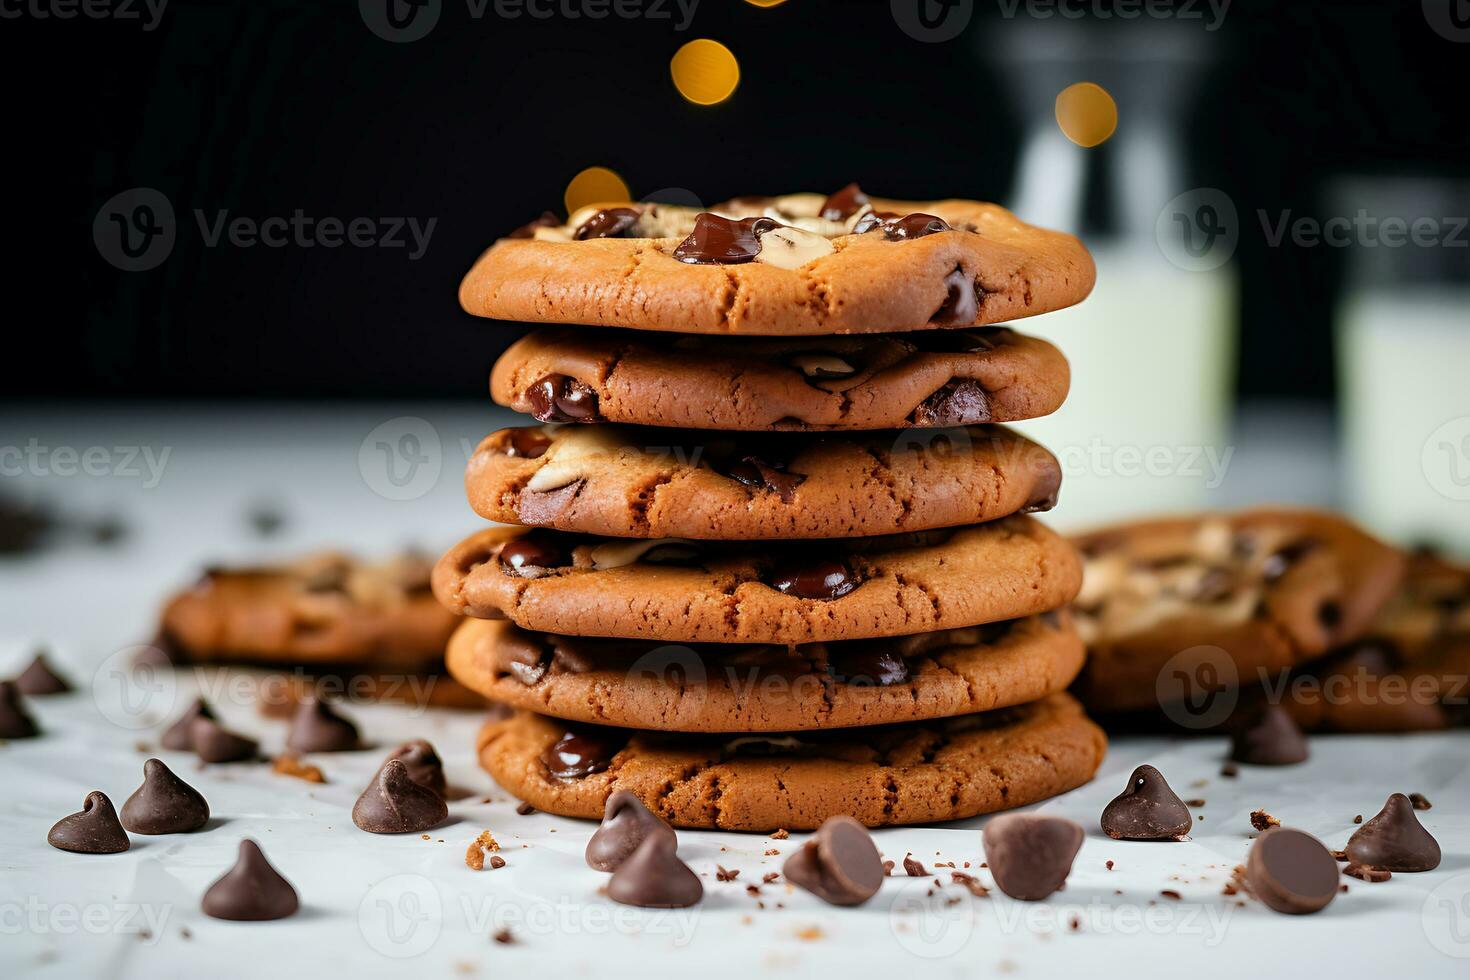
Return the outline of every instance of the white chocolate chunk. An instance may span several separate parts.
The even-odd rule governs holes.
[[[593,547],[590,556],[594,569],[603,570],[626,566],[636,562],[650,552],[656,549],[672,546],[678,546],[680,550],[692,550],[695,546],[694,542],[681,538],[659,538],[661,539],[608,541]]]
[[[798,268],[834,252],[834,247],[829,239],[821,235],[790,227],[782,226],[760,234],[761,250],[754,261],[789,270]]]
[[[535,492],[545,492],[560,489],[585,477],[587,459],[595,456],[621,453],[627,449],[627,444],[616,426],[599,425],[595,426],[563,426],[554,433],[552,444],[543,456],[544,463],[527,483],[526,488]]]
[[[850,375],[857,370],[845,360],[831,355],[819,354],[800,354],[791,358],[791,363],[800,369],[808,377],[826,377]]]

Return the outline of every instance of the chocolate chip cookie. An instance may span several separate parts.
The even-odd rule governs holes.
[[[753,539],[870,536],[984,522],[1013,514],[1049,510],[1055,503],[1062,472],[1054,456],[1038,445],[1000,426],[811,437],[803,435],[732,435],[611,425],[549,426],[500,430],[483,441],[469,462],[465,477],[469,502],[479,515],[494,521],[613,536]]]
[[[433,591],[455,613],[482,618],[507,618],[524,629],[578,636],[609,636],[685,642],[794,644],[910,634],[1017,618],[1051,610],[1072,599],[1080,583],[1080,562],[1066,541],[1030,517],[1016,516],[985,524],[892,536],[800,542],[713,542],[688,539],[622,539],[589,537],[539,529],[497,528],[480,531],[449,550],[433,570]]]
[[[1232,514],[1149,521],[1096,531],[1074,539],[1084,558],[1084,584],[1075,604],[1077,627],[1090,653],[1078,688],[1090,709],[1112,711],[1145,708],[1158,705],[1160,670],[1177,654],[1203,645],[1222,649],[1226,676],[1216,678],[1221,685],[1258,684],[1260,675],[1296,665],[1359,638],[1398,585],[1405,565],[1401,554],[1336,515],[1311,511],[1259,510]]]
[[[1024,706],[939,721],[799,734],[692,736],[575,725],[524,711],[488,724],[478,736],[480,763],[503,787],[541,811],[593,820],[601,817],[607,797],[621,789],[634,793],[654,812],[675,826],[758,832],[812,830],[833,815],[846,814],[871,827],[962,819],[1038,801],[1084,784],[1095,772],[1106,750],[1106,738],[1067,694],[1056,694]]]
[[[645,641],[579,638],[528,632],[504,622],[467,620],[450,641],[446,665],[459,681],[494,701],[572,721],[665,731],[702,732],[773,732],[878,725],[970,714],[1030,702],[1067,688],[1082,666],[1083,648],[1066,613],[1050,613],[1013,621],[892,638],[796,646],[706,644],[691,646]]]
[[[1096,275],[1091,257],[1076,237],[1027,225],[998,205],[960,200],[917,202],[870,198],[852,186],[832,195],[804,194],[731,200],[706,211],[662,203],[586,207],[562,223],[544,217],[500,240],[481,256],[460,285],[460,303],[471,314],[518,321],[576,323],[696,334],[801,335],[904,331],[989,324],[1065,308],[1084,299]]]
[[[1070,379],[1067,361],[1053,345],[1003,326],[938,332],[785,338],[679,336],[590,329],[535,330],[515,343],[497,361],[490,380],[495,401],[546,422],[617,422],[700,429],[745,430],[812,430],[946,427],[1030,419],[1055,412],[1066,397]]]

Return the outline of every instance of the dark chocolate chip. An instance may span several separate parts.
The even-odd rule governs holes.
[[[697,875],[678,858],[675,836],[655,833],[647,836],[613,873],[607,888],[608,897],[621,904],[651,908],[681,908],[695,905],[702,898],[702,886]]]
[[[1229,758],[1233,761],[1252,765],[1273,766],[1291,765],[1305,761],[1309,755],[1307,740],[1290,715],[1278,704],[1269,704],[1248,714],[1243,723],[1238,722],[1234,734]]]
[[[1414,810],[1427,810],[1432,809],[1432,804],[1423,793],[1413,792],[1407,795],[1412,805]]]
[[[505,634],[495,648],[493,659],[494,670],[499,674],[511,676],[526,686],[532,686],[540,682],[550,670],[552,654],[540,636],[519,631]]]
[[[625,742],[610,733],[605,734],[588,730],[577,730],[566,732],[542,753],[541,760],[552,777],[559,779],[577,779],[606,770]]]
[[[988,393],[979,381],[971,379],[960,379],[947,383],[929,396],[912,411],[910,420],[915,427],[952,427],[986,423],[992,419]]]
[[[441,797],[447,797],[447,783],[441,759],[430,742],[423,739],[414,739],[401,744],[390,753],[385,761],[396,760],[402,762],[410,778],[416,783],[432,791]]]
[[[16,739],[34,737],[41,731],[27,711],[19,689],[14,681],[0,681],[0,739]]]
[[[1441,863],[1441,848],[1437,841],[1419,822],[1410,798],[1399,792],[1389,797],[1381,811],[1354,832],[1345,848],[1348,860],[1354,864],[1395,872],[1418,872],[1432,870]]]
[[[533,238],[537,228],[544,227],[556,227],[563,223],[553,212],[545,211],[539,217],[517,228],[506,236],[512,239],[526,239]]]
[[[729,219],[710,213],[701,213],[696,217],[694,229],[674,250],[674,257],[679,261],[692,264],[738,264],[753,261],[761,250],[760,235],[780,226],[778,222],[768,217],[751,217],[739,219]]]
[[[578,241],[601,238],[636,237],[625,234],[635,226],[640,216],[640,210],[628,207],[613,207],[597,211],[577,228],[573,237]]]
[[[54,671],[48,662],[45,651],[38,651],[31,662],[24,671],[15,678],[15,684],[20,693],[27,696],[42,696],[70,692],[73,688],[65,679]]]
[[[945,300],[930,318],[932,324],[938,327],[973,325],[979,311],[979,295],[977,286],[973,280],[962,268],[957,267],[944,278],[944,284],[948,292]]]
[[[1060,465],[1048,465],[1039,475],[1027,501],[1019,511],[1024,514],[1043,512],[1053,509],[1057,505],[1062,476]]]
[[[48,833],[47,840],[53,847],[70,852],[94,854],[118,853],[129,849],[130,841],[109,798],[101,791],[93,791],[86,796],[82,810],[67,816],[56,822]]]
[[[184,712],[160,737],[162,747],[173,750],[193,750],[191,726],[194,719],[200,717],[212,719],[215,715],[202,698],[197,698]]]
[[[286,744],[289,750],[296,753],[319,752],[354,751],[362,747],[361,741],[357,727],[353,722],[339,714],[325,701],[313,698],[301,703],[296,710],[291,725]]]
[[[192,832],[203,827],[209,819],[209,806],[201,794],[176,776],[161,760],[150,758],[144,762],[144,782],[125,802],[120,812],[122,825],[130,832],[146,835],[155,835]]]
[[[190,723],[189,732],[192,748],[201,760],[207,763],[225,763],[251,760],[257,757],[258,745],[256,741],[225,729],[213,718],[197,716]]]
[[[1101,827],[1109,837],[1119,840],[1181,840],[1192,827],[1192,817],[1189,808],[1174,792],[1160,772],[1152,765],[1141,765],[1134,770],[1124,791],[1106,806],[1101,816]]]
[[[523,577],[534,577],[539,571],[563,567],[570,565],[570,557],[562,539],[548,532],[532,531],[512,539],[502,546],[499,555],[502,566]]]
[[[1337,863],[1324,845],[1309,834],[1292,828],[1274,827],[1257,838],[1251,847],[1246,865],[1246,880],[1255,895],[1274,910],[1289,914],[1309,914],[1325,908],[1339,893],[1339,874]]]
[[[525,394],[532,407],[531,413],[538,421],[560,423],[583,423],[596,421],[598,417],[598,402],[596,392],[590,387],[567,375],[552,373],[542,377],[532,384]]]
[[[746,456],[741,461],[730,466],[727,473],[730,477],[747,486],[771,489],[776,492],[783,503],[789,504],[794,502],[796,489],[807,479],[806,475],[789,473],[784,470],[785,464],[779,461],[770,462],[755,456]]]
[[[671,845],[675,845],[675,832],[667,823],[649,810],[637,796],[628,791],[620,790],[610,795],[605,804],[602,822],[589,841],[585,853],[586,862],[593,870],[608,872],[616,871],[650,835],[661,835],[668,837]]]
[[[787,859],[781,871],[789,882],[810,892],[830,904],[842,906],[858,906],[876,894],[885,875],[882,859],[867,829],[853,817],[843,815],[827,818],[813,837]]]
[[[1082,826],[1067,819],[1037,814],[1005,814],[992,819],[983,830],[983,844],[986,861],[997,886],[1007,895],[1018,900],[1039,901],[1057,891],[1065,882],[1085,835]]]
[[[237,921],[263,921],[279,919],[294,914],[300,906],[296,890],[270,863],[254,841],[247,838],[241,840],[236,864],[211,885],[202,898],[201,907],[204,913],[213,918]]]
[[[844,562],[828,559],[810,560],[789,560],[776,566],[770,574],[770,586],[786,595],[806,599],[835,600],[852,592],[858,584],[852,571]]]
[[[883,231],[886,238],[891,241],[904,241],[924,237],[931,234],[952,230],[950,225],[942,219],[930,214],[916,212],[899,217],[888,219],[883,222]]]
[[[883,687],[906,683],[911,676],[907,661],[881,640],[863,642],[853,646],[844,646],[833,654],[829,663],[829,672],[835,681],[853,686],[872,686]]]
[[[352,815],[353,823],[364,831],[377,834],[392,834],[422,832],[444,821],[448,815],[447,805],[440,794],[414,781],[403,761],[391,757],[384,764],[353,806]]]
[[[551,438],[538,428],[521,427],[504,430],[508,433],[501,446],[501,451],[504,455],[515,458],[536,459],[543,455],[552,443]]]
[[[536,808],[530,804],[523,801],[517,805],[516,812],[518,815],[525,816],[531,815],[537,812]]]
[[[1330,631],[1341,625],[1343,612],[1341,606],[1336,600],[1324,600],[1319,606],[1317,612],[1319,621],[1323,627]]]
[[[822,218],[833,221],[843,221],[869,203],[868,195],[861,190],[857,183],[853,182],[827,197],[819,210],[819,214]]]

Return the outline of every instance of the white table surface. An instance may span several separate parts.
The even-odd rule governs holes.
[[[129,533],[106,549],[73,532],[38,553],[0,559],[0,675],[19,668],[42,641],[79,691],[29,702],[45,737],[0,745],[0,976],[241,977],[341,974],[487,977],[536,970],[540,975],[641,976],[665,968],[731,978],[828,970],[839,976],[1115,975],[1276,976],[1323,968],[1352,975],[1465,976],[1470,959],[1470,744],[1463,735],[1313,738],[1310,762],[1282,770],[1246,769],[1234,780],[1220,777],[1221,741],[1117,738],[1096,782],[1036,808],[1078,820],[1090,831],[1065,891],[1040,904],[971,896],[956,885],[895,877],[863,908],[839,911],[781,883],[763,888],[764,910],[744,890],[792,851],[801,839],[680,831],[680,854],[705,877],[706,900],[694,909],[658,913],[617,906],[596,893],[606,879],[581,863],[591,825],[540,814],[523,817],[473,762],[474,714],[357,705],[347,709],[377,745],[372,751],[315,757],[330,781],[319,787],[252,766],[201,767],[185,753],[158,753],[209,799],[214,819],[200,834],[134,839],[130,852],[107,856],[68,855],[45,844],[46,829],[100,788],[119,806],[141,780],[141,761],[199,680],[188,672],[127,711],[109,673],[125,649],[149,636],[160,598],[209,561],[245,561],[331,546],[381,554],[410,543],[437,550],[475,526],[458,478],[468,447],[506,418],[492,407],[373,407],[7,409],[0,413],[0,447],[39,444],[49,462],[0,478],[0,493],[44,499],[66,518],[122,517]],[[1250,811],[1260,807],[1340,848],[1356,814],[1372,815],[1391,791],[1423,792],[1435,805],[1419,816],[1445,848],[1441,869],[1373,885],[1355,881],[1323,914],[1292,918],[1221,896],[1221,888],[1250,845]],[[429,840],[366,835],[350,824],[350,806],[389,746],[413,735],[430,738],[445,758],[451,783],[469,791]],[[1205,799],[1192,840],[1170,844],[1115,843],[1100,834],[1096,817],[1139,762],[1158,765],[1183,797]],[[254,837],[301,894],[302,913],[265,924],[216,922],[198,911],[201,891],[232,863],[241,836]],[[1331,457],[1283,445],[1293,425],[1257,425],[1275,441],[1242,446],[1223,500],[1330,500]],[[439,475],[395,488],[359,452],[374,427],[404,414],[427,419],[440,442]],[[980,819],[950,825],[877,831],[885,856],[980,863]],[[54,447],[106,447],[117,469],[124,447],[144,444],[171,452],[157,487],[124,473],[69,476]],[[227,723],[279,750],[286,727],[225,696],[218,706]],[[507,868],[476,873],[464,867],[465,844],[486,828],[502,842]],[[272,501],[289,520],[275,537],[256,537],[242,516],[255,501]],[[715,864],[741,870],[736,882],[716,882]],[[488,937],[505,926],[518,941],[502,946]]]

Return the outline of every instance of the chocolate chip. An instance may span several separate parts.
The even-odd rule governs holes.
[[[38,651],[29,665],[15,679],[15,684],[20,693],[27,696],[42,696],[69,692],[73,688],[66,680],[54,671],[48,662],[44,651]]]
[[[502,430],[507,434],[501,443],[500,450],[506,456],[516,458],[536,459],[543,455],[552,443],[551,438],[538,428],[521,427]]]
[[[906,683],[911,676],[907,661],[881,641],[869,641],[853,646],[845,646],[833,654],[829,663],[829,672],[835,681],[853,686],[874,686],[883,687]]]
[[[1396,872],[1418,872],[1432,870],[1441,863],[1441,848],[1433,836],[1419,823],[1410,798],[1400,793],[1393,793],[1380,812],[1357,829],[1350,838],[1345,849],[1349,861],[1354,864]]]
[[[883,232],[888,241],[901,241],[919,238],[935,233],[952,230],[951,226],[941,218],[930,214],[916,212],[883,221]]]
[[[193,743],[191,732],[191,726],[194,719],[200,717],[212,719],[215,715],[202,698],[197,698],[183,713],[160,737],[160,744],[165,748],[173,750],[193,750]]]
[[[555,227],[562,224],[561,220],[552,211],[544,211],[539,217],[517,228],[506,236],[512,239],[527,239],[534,238],[535,230],[541,227]]]
[[[1407,795],[1412,805],[1414,810],[1427,810],[1432,809],[1432,804],[1423,793],[1413,792]]]
[[[930,395],[913,410],[910,417],[911,424],[916,427],[934,428],[953,427],[987,423],[992,419],[988,393],[980,382],[970,379],[961,379],[948,382]]]
[[[1342,623],[1342,606],[1334,600],[1324,600],[1319,606],[1317,611],[1318,619],[1322,626],[1330,631],[1335,629]]]
[[[263,921],[279,919],[294,914],[300,906],[296,890],[269,862],[255,842],[249,838],[241,840],[235,865],[211,885],[202,898],[201,907],[204,913],[213,918],[237,921]]]
[[[209,819],[209,806],[201,794],[176,776],[161,760],[150,758],[144,762],[144,782],[125,802],[120,812],[122,825],[130,832],[146,835],[156,835],[191,832],[202,828]]]
[[[1109,837],[1119,840],[1181,840],[1193,826],[1189,808],[1174,792],[1160,772],[1152,765],[1141,765],[1134,770],[1124,791],[1106,806],[1101,817],[1101,827]]]
[[[202,761],[209,763],[222,763],[253,760],[257,755],[258,745],[256,741],[230,731],[221,726],[215,719],[199,716],[190,721],[189,733],[192,748]]]
[[[530,804],[523,801],[516,806],[516,814],[523,816],[531,815],[537,812],[536,808]]]
[[[494,654],[494,668],[499,673],[513,677],[523,685],[532,686],[540,682],[550,670],[552,655],[541,642],[526,634],[512,634],[504,637],[496,647]]]
[[[729,219],[710,213],[702,213],[697,216],[692,232],[676,246],[673,255],[679,261],[692,264],[738,264],[753,261],[761,250],[760,235],[778,227],[779,223],[768,217],[751,217],[739,219]]]
[[[1289,714],[1279,704],[1270,704],[1247,715],[1244,724],[1238,723],[1234,734],[1229,758],[1233,761],[1252,765],[1273,766],[1291,765],[1305,761],[1309,755],[1307,740]]]
[[[970,276],[959,266],[945,276],[944,283],[948,292],[945,300],[930,318],[930,323],[938,327],[973,325],[979,311],[979,296],[976,285]]]
[[[598,416],[598,402],[596,392],[590,387],[567,375],[552,373],[540,378],[527,389],[526,396],[530,403],[533,417],[543,422],[566,423],[583,423],[596,421]]]
[[[40,730],[27,711],[19,690],[14,681],[0,681],[0,738],[13,739],[33,737],[39,734]]]
[[[858,584],[852,571],[844,562],[827,559],[810,560],[788,560],[776,566],[770,574],[770,586],[783,594],[805,599],[835,600],[852,592]]]
[[[357,727],[353,722],[339,714],[326,701],[313,698],[302,702],[298,707],[293,718],[286,744],[289,750],[296,753],[319,752],[354,751],[362,747]]]
[[[820,217],[832,221],[843,221],[869,203],[868,195],[861,190],[857,183],[853,182],[827,197],[819,211]]]
[[[597,211],[577,228],[573,236],[577,241],[600,238],[637,237],[624,234],[635,226],[640,216],[640,210],[628,207],[614,207]]]
[[[621,904],[650,908],[679,908],[691,906],[700,901],[703,889],[698,876],[677,857],[677,844],[674,834],[653,833],[645,837],[633,853],[625,858],[613,873],[607,887],[608,897]]]
[[[1309,914],[1323,909],[1339,894],[1339,874],[1336,862],[1326,847],[1309,834],[1291,828],[1277,827],[1265,832],[1253,842],[1246,864],[1246,879],[1252,892],[1273,910],[1289,914]]]
[[[906,874],[910,877],[930,877],[929,872],[920,861],[912,858],[911,853],[906,853],[902,863]]]
[[[667,823],[650,811],[636,795],[627,791],[617,791],[609,796],[605,803],[602,823],[589,840],[585,853],[586,862],[594,871],[613,872],[634,853],[648,836],[663,835],[674,841],[675,833]]]
[[[377,834],[392,834],[422,832],[444,821],[448,815],[446,803],[438,793],[414,781],[401,759],[389,758],[353,806],[352,817],[354,824],[364,831]]]
[[[996,885],[1007,895],[1018,900],[1039,901],[1057,891],[1065,882],[1085,835],[1082,826],[1067,819],[1036,814],[1005,814],[991,820],[985,827],[982,840],[985,856]]]
[[[584,729],[567,731],[541,754],[541,760],[552,777],[559,779],[577,779],[606,770],[622,747],[625,740],[616,736]]]
[[[776,491],[781,501],[786,504],[794,503],[796,489],[807,479],[806,475],[787,473],[784,468],[786,464],[779,461],[769,462],[755,456],[746,456],[741,461],[730,466],[727,475],[746,486],[767,488]]]
[[[129,849],[130,841],[109,798],[101,791],[93,791],[86,796],[82,810],[62,818],[53,825],[47,836],[48,843],[59,849],[76,853],[97,854],[118,853]]]
[[[534,577],[544,570],[564,567],[570,564],[570,557],[564,545],[565,539],[544,531],[532,531],[505,542],[498,555],[502,566],[523,577]]]
[[[828,818],[819,828],[814,836],[788,857],[781,871],[789,882],[810,892],[830,904],[841,906],[858,906],[876,894],[885,875],[883,861],[867,829],[853,817],[842,815]]]
[[[447,783],[441,759],[430,742],[422,739],[414,739],[401,744],[388,755],[385,761],[398,760],[403,764],[410,778],[416,783],[434,792],[442,798],[447,798]]]

